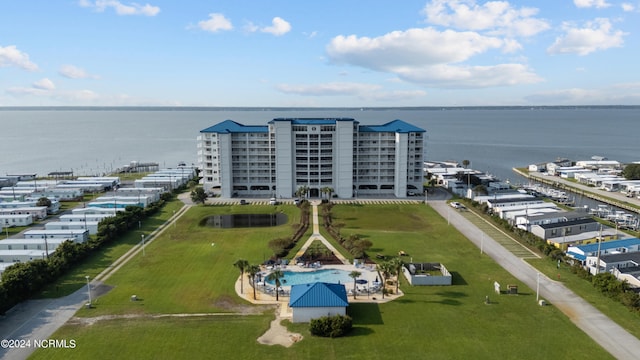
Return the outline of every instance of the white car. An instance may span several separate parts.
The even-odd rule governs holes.
[[[464,206],[458,202],[451,202],[450,204],[453,208],[460,209],[464,208]]]

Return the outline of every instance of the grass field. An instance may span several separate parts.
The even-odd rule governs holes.
[[[94,309],[81,309],[77,315],[87,320],[97,316],[109,318],[89,325],[76,321],[65,325],[52,338],[75,339],[76,349],[42,349],[33,354],[35,359],[100,359],[115,358],[165,359],[224,358],[232,359],[267,358],[290,359],[378,359],[401,358],[455,359],[470,358],[544,359],[548,358],[605,359],[612,358],[553,306],[537,307],[534,293],[484,255],[429,207],[422,205],[336,205],[333,209],[336,220],[345,224],[341,231],[345,235],[356,233],[374,242],[370,254],[394,255],[402,249],[415,261],[443,262],[453,275],[453,285],[448,287],[412,287],[401,281],[402,298],[385,304],[352,304],[347,310],[354,320],[354,329],[347,337],[335,339],[310,337],[307,324],[285,324],[293,331],[303,333],[304,339],[289,348],[261,345],[256,340],[268,327],[274,316],[270,308],[251,306],[233,293],[233,285],[240,272],[231,265],[240,257],[259,264],[270,254],[266,244],[270,239],[290,234],[299,214],[294,206],[230,206],[194,207],[174,226],[148,246],[145,256],[139,255],[107,281],[114,289],[98,299]],[[198,226],[202,219],[213,214],[273,212],[282,210],[290,216],[290,224],[270,228],[250,229],[215,229]],[[493,293],[493,281],[518,285],[520,295],[497,295]],[[152,314],[176,314],[223,313],[228,315],[181,317],[153,317]],[[137,294],[143,301],[130,302],[131,294]],[[491,297],[491,305],[483,303],[487,295]],[[251,314],[234,315],[240,309]],[[245,292],[250,289],[245,280]]]

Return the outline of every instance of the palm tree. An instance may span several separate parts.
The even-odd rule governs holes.
[[[281,284],[280,282],[280,278],[284,277],[284,273],[279,269],[275,269],[268,275],[266,279],[270,281],[272,280],[275,282],[276,288],[276,301],[279,301],[279,288]]]
[[[233,265],[240,270],[241,274],[241,294],[243,294],[243,277],[245,270],[249,265],[249,263],[247,260],[243,259],[238,259]]]
[[[354,279],[354,287],[353,294],[355,300],[356,298],[356,288],[357,290],[356,283],[357,285],[356,280],[360,275],[361,277],[361,273],[357,271],[351,271],[348,275]]]
[[[321,191],[323,194],[327,194],[327,199],[330,200],[331,198],[332,192],[333,194],[334,189],[330,187],[323,187],[321,190]]]
[[[404,263],[401,258],[397,257],[390,260],[390,264],[393,270],[393,272],[396,276],[396,294],[398,293],[399,287],[399,282],[400,276],[402,272],[402,267]]]
[[[465,159],[465,160],[462,161],[462,164],[464,168],[467,168],[468,165],[469,167],[470,161]]]
[[[253,295],[255,301],[256,299],[256,293],[255,276],[260,272],[260,268],[259,266],[255,264],[251,264],[246,268],[246,272],[251,284],[253,288]]]
[[[296,192],[296,196],[298,197],[302,197],[306,198],[306,195],[309,190],[309,187],[305,186],[299,186]]]
[[[382,297],[384,300],[384,295],[385,291],[386,283],[387,278],[392,274],[393,270],[391,264],[388,262],[384,262],[377,265],[378,272],[380,273],[382,282]]]

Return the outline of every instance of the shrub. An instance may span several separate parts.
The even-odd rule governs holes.
[[[336,315],[334,316],[327,316],[316,319],[312,319],[310,322],[310,331],[312,335],[324,337],[330,337],[332,338],[344,336],[352,329],[352,318],[346,315]]]

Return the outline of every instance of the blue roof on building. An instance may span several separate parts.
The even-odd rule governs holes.
[[[398,133],[423,132],[427,131],[418,127],[397,119],[382,125],[364,125],[359,127],[359,132],[393,132]]]
[[[601,242],[599,246],[597,242],[589,244],[573,246],[581,250],[586,254],[596,252],[598,251],[598,245],[602,251],[615,248],[627,247],[640,244],[640,239],[636,238],[629,238],[631,239],[614,240]]]
[[[208,128],[204,129],[199,132],[203,133],[268,133],[268,126],[264,126],[244,125],[231,120],[226,120]]]
[[[291,287],[289,306],[293,308],[298,307],[344,307],[349,306],[345,287],[343,284],[338,284],[319,282],[305,284],[295,285]]]
[[[275,118],[270,122],[280,121],[291,122],[292,124],[303,125],[327,125],[336,124],[337,121],[348,121],[355,122],[354,118]]]

